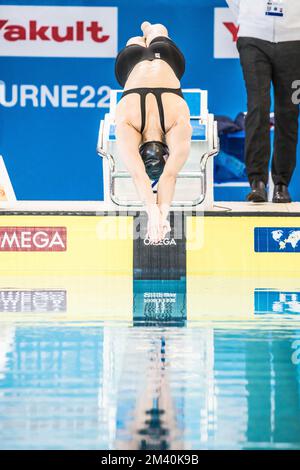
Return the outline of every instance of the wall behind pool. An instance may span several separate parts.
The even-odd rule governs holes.
[[[114,57],[80,58],[76,57],[49,57],[42,51],[39,57],[4,56],[6,52],[3,37],[5,26],[16,23],[12,15],[0,30],[0,79],[5,85],[5,104],[0,106],[0,153],[4,157],[18,200],[101,200],[103,196],[101,161],[95,152],[99,121],[107,110],[109,89],[118,87],[114,74]],[[226,7],[225,0],[130,0],[92,0],[20,1],[0,0],[1,19],[5,11],[4,5],[14,5],[17,13],[20,6],[57,6],[57,14],[61,17],[60,7],[84,7],[84,11],[95,6],[117,7],[118,27],[114,34],[118,49],[124,46],[129,36],[139,35],[139,25],[144,20],[166,23],[171,35],[182,49],[186,58],[186,72],[182,82],[183,88],[198,87],[209,90],[209,108],[211,112],[235,117],[237,113],[246,109],[246,96],[239,61],[235,59],[214,59],[214,7]],[[41,90],[46,85],[52,92],[55,88],[59,98],[53,103],[41,101]],[[290,187],[294,198],[300,200],[299,164]],[[28,90],[36,94],[36,99],[23,102],[20,91],[22,85],[30,85]],[[71,86],[67,102],[62,103],[61,94],[65,86]],[[73,24],[66,12],[65,26]],[[26,41],[19,41],[19,51],[23,51]],[[55,47],[58,51],[63,43],[56,43]],[[32,20],[36,10],[32,9]],[[40,21],[41,26],[47,23]]]

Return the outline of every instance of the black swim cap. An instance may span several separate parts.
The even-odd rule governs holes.
[[[146,172],[150,179],[155,180],[159,179],[164,169],[167,157],[169,156],[169,150],[167,145],[161,142],[157,141],[150,141],[146,142],[140,146],[139,151],[145,166]]]

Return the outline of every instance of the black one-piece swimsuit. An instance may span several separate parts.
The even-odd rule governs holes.
[[[182,77],[185,70],[185,59],[182,53],[172,40],[164,36],[160,36],[153,39],[148,47],[133,44],[126,47],[120,51],[116,59],[115,66],[115,75],[120,85],[124,87],[129,76],[134,67],[140,62],[146,60],[162,59],[169,64],[179,81]],[[173,93],[183,98],[181,88],[176,89],[170,88],[136,88],[124,91],[121,98],[129,94],[136,93],[140,95],[141,105],[141,128],[140,132],[143,133],[145,126],[146,117],[145,103],[147,94],[151,93],[155,96],[158,107],[162,131],[165,133],[164,111],[161,97],[163,93]]]

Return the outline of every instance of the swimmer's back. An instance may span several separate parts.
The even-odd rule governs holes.
[[[181,98],[171,93],[163,93],[162,100],[164,109],[165,127],[167,132],[178,120],[180,118],[189,119],[190,116],[189,109],[185,101]],[[122,120],[128,122],[138,131],[141,127],[140,95],[136,94],[131,94],[124,97],[117,105],[117,116],[119,121]],[[146,98],[146,118],[145,131],[146,133],[151,132],[151,129],[156,129],[160,128],[160,118],[156,100],[153,94],[148,94]]]

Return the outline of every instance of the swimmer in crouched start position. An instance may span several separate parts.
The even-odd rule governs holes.
[[[180,87],[180,81],[185,71],[185,60],[183,54],[169,37],[166,27],[160,24],[152,24],[145,22],[140,26],[144,36],[133,37],[129,40],[125,48],[119,52],[115,65],[116,78],[124,90],[122,97],[117,106],[116,115],[116,134],[119,153],[132,177],[148,216],[147,237],[154,242],[160,242],[170,230],[168,216],[174,193],[177,175],[186,161],[189,155],[192,131],[190,123],[190,114]],[[153,181],[158,181],[157,194],[153,192],[152,185]]]

